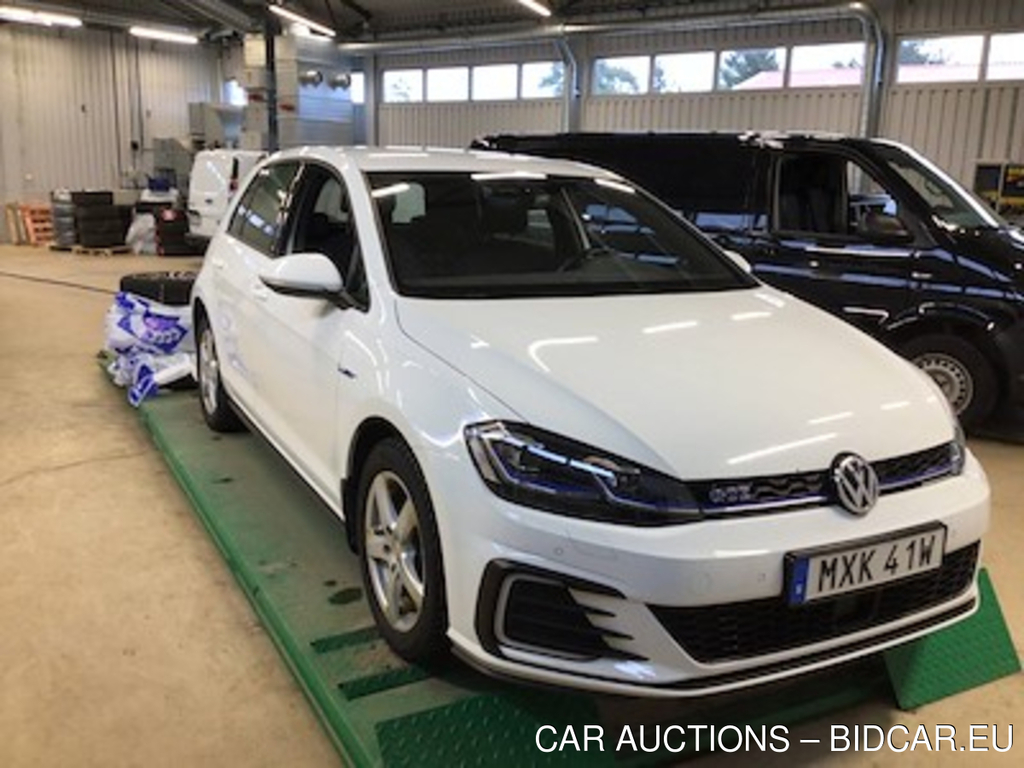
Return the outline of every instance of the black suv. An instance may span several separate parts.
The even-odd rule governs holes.
[[[1001,399],[1024,403],[1024,235],[1006,224],[935,165],[906,146],[891,141],[835,136],[751,132],[735,133],[496,135],[475,141],[473,147],[580,160],[612,169],[644,186],[726,248],[741,254],[759,277],[853,323],[909,358],[936,379],[966,427],[979,426]]]

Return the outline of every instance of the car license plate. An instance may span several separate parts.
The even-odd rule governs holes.
[[[907,533],[898,537],[823,551],[793,554],[789,574],[788,597],[790,605],[798,605],[886,583],[941,567],[945,544],[946,530],[940,526]]]

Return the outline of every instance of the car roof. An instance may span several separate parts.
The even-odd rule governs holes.
[[[597,176],[605,178],[621,178],[618,174],[580,162],[484,150],[413,147],[358,147],[309,146],[277,152],[271,159],[314,159],[340,166],[349,164],[364,172],[411,171],[452,171],[510,173],[520,172],[567,176]]]
[[[752,147],[771,147],[778,148],[789,146],[839,144],[866,148],[878,143],[899,144],[878,139],[870,139],[844,134],[822,131],[798,130],[785,131],[775,130],[724,131],[669,131],[596,132],[590,131],[559,133],[500,133],[485,135],[472,144],[478,148],[507,148],[514,151],[520,145],[528,151],[541,146],[586,146],[611,142],[627,143],[662,142],[670,144],[678,143],[698,146],[703,145],[740,144]]]

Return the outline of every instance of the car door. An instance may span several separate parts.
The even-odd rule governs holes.
[[[339,435],[348,435],[355,426],[350,424],[354,410],[351,393],[354,374],[344,365],[352,347],[366,347],[368,296],[357,230],[350,208],[347,187],[341,175],[325,165],[309,162],[303,165],[294,189],[282,231],[277,259],[300,253],[319,253],[329,257],[340,273],[353,306],[323,298],[291,296],[268,290],[254,306],[254,321],[259,330],[259,343],[266,352],[258,357],[261,367],[259,378],[268,411],[272,412],[281,450],[288,455],[310,483],[324,496],[335,503],[340,499],[339,468]]]
[[[783,151],[776,155],[774,168],[772,229],[754,256],[755,272],[766,281],[815,304],[877,336],[889,320],[903,312],[911,301],[910,283],[915,253],[916,228],[912,216],[899,204],[899,199],[877,181],[878,175],[855,158],[837,151]]]
[[[208,258],[213,269],[215,293],[218,297],[217,328],[218,348],[225,368],[224,377],[233,395],[248,415],[262,427],[267,413],[261,370],[267,366],[261,361],[265,352],[260,342],[259,320],[254,306],[267,299],[268,290],[258,279],[258,270],[276,256],[284,213],[299,166],[298,162],[280,162],[263,167],[245,189],[223,235],[219,236],[217,247],[210,249]]]

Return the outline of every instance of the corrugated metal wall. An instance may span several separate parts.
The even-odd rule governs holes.
[[[555,131],[560,128],[561,101],[544,100],[536,101],[471,103],[471,102],[423,104],[380,105],[379,143],[383,145],[450,146],[465,147],[473,138],[495,132]]]
[[[133,163],[130,141],[140,141],[143,151],[136,159],[142,171],[152,162],[148,153],[153,137],[188,136],[188,102],[220,99],[216,48],[189,48],[139,41],[124,34],[87,29],[64,33],[11,25],[0,28],[0,149],[0,200],[44,200],[52,188],[119,188],[128,179]]]

